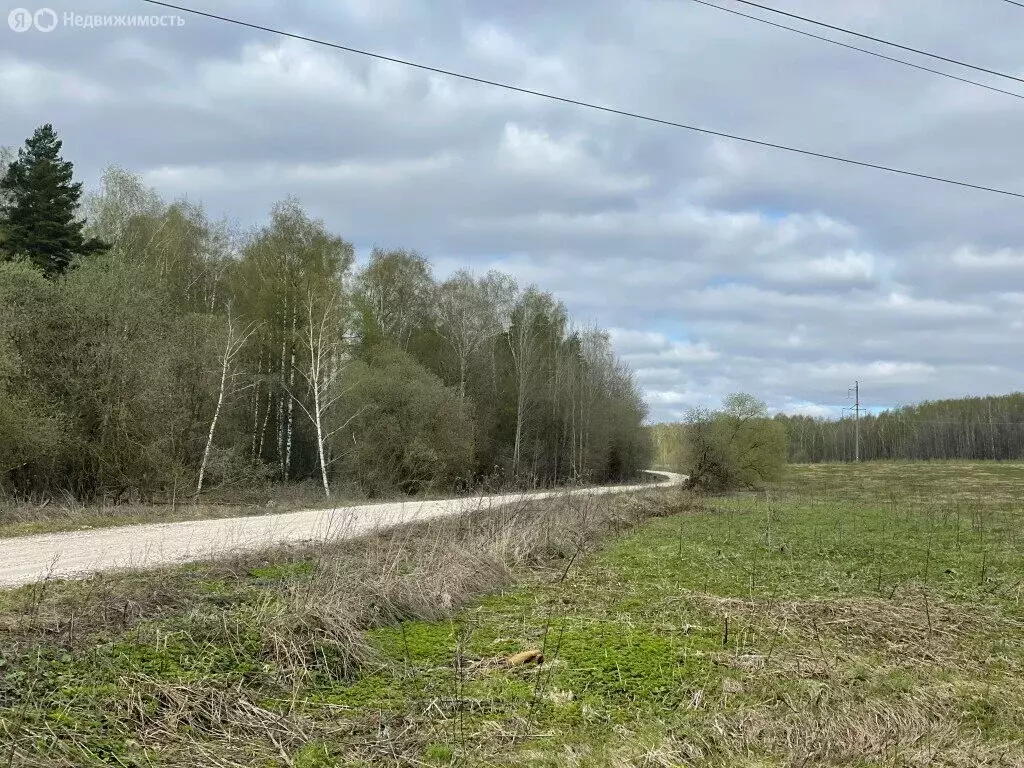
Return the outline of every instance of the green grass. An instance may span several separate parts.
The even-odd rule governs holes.
[[[358,700],[363,707],[412,712],[453,684],[450,669],[460,631],[467,634],[466,653],[481,661],[526,647],[546,647],[549,664],[535,672],[492,670],[467,680],[462,697],[487,702],[488,709],[452,738],[466,753],[500,764],[603,764],[617,760],[638,764],[645,749],[675,760],[724,765],[783,765],[812,755],[837,764],[889,764],[901,753],[908,764],[986,764],[1005,752],[1024,761],[1019,737],[1024,731],[1024,695],[1019,691],[1024,660],[1024,619],[1019,602],[1024,571],[1020,517],[1010,511],[952,503],[936,492],[933,505],[867,498],[858,484],[858,504],[843,500],[837,481],[834,499],[800,498],[800,480],[820,479],[818,470],[798,470],[786,487],[787,500],[733,499],[718,501],[710,514],[657,520],[585,561],[565,584],[533,584],[481,604],[459,616],[457,624],[414,628],[418,637],[430,637],[430,652],[403,657],[393,629],[377,636],[389,658],[402,661],[393,678],[377,682],[388,695]],[[1024,474],[1003,473],[1006,482],[1024,490]],[[510,743],[495,745],[490,736],[497,722]],[[394,691],[405,690],[404,700],[396,705]]]
[[[367,635],[372,652],[354,672],[313,631],[310,675],[286,681],[279,673],[284,660],[267,652],[266,600],[304,591],[314,577],[314,559],[301,553],[227,572],[200,566],[173,572],[187,598],[66,649],[45,641],[22,645],[24,654],[4,659],[8,673],[0,684],[0,724],[40,735],[36,750],[19,756],[45,764],[50,732],[81,746],[77,764],[166,765],[193,764],[262,765],[752,766],[826,765],[963,766],[1024,764],[1024,515],[1024,464],[880,463],[792,468],[786,480],[767,492],[712,499],[705,508],[655,519],[581,557],[541,562],[511,586],[451,610],[443,620],[380,621]],[[32,590],[0,595],[0,634],[16,635],[16,618]],[[507,667],[501,661],[518,650],[543,649],[544,664]],[[77,604],[86,586],[53,585],[68,606]],[[140,575],[126,604],[140,601],[154,578]],[[267,746],[245,762],[236,744]],[[168,721],[190,736],[169,738]]]
[[[411,653],[403,650],[396,629],[378,632],[378,645],[393,662],[393,677],[373,678],[378,697],[358,682],[348,703],[405,715],[457,686],[452,664],[462,636],[465,654],[484,662],[523,648],[544,646],[548,663],[537,671],[486,669],[464,681],[460,698],[487,702],[487,711],[476,713],[448,741],[464,753],[499,764],[641,764],[645,758],[724,765],[783,765],[812,756],[837,764],[992,764],[1004,752],[1024,761],[1018,738],[1024,731],[1024,696],[1019,691],[1024,653],[1024,622],[1019,603],[1024,567],[1018,499],[1024,488],[1024,466],[886,465],[799,467],[766,497],[718,499],[706,514],[656,520],[585,560],[564,584],[534,583],[484,601],[449,623],[404,628],[413,638]]]

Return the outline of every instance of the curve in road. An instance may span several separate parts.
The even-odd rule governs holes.
[[[481,509],[486,510],[531,499],[542,499],[565,494],[597,495],[628,492],[681,484],[686,477],[675,473],[647,470],[665,479],[658,483],[626,486],[607,486],[570,490],[560,490],[426,501],[407,501],[304,511],[262,516],[134,525],[95,530],[35,535],[0,540],[0,587],[12,587],[49,578],[84,578],[95,572],[118,569],[138,569],[177,563],[194,562],[240,552],[263,549],[279,544],[305,542],[314,543],[331,539],[352,538],[386,528]]]

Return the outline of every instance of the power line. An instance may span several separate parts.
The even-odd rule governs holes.
[[[960,421],[924,419],[914,422],[913,417],[907,418],[889,411],[884,411],[874,414],[869,413],[867,407],[861,406],[862,419],[873,418],[877,420],[884,419],[888,421],[898,423],[904,426],[910,425],[916,428],[925,425],[982,426],[996,425],[1009,426],[1024,426],[1024,421],[990,421],[986,419],[982,421],[966,418]],[[842,411],[854,411],[854,407],[842,407]],[[848,417],[841,417],[844,422]],[[817,417],[807,417],[812,419]]]
[[[593,110],[763,147],[776,149],[793,153],[935,182],[1024,199],[1023,193],[878,164],[719,131],[587,102],[538,91],[355,48],[228,17],[177,5],[159,0],[141,0],[146,3],[252,29],[393,63],[464,80]]]
[[[971,420],[967,419],[960,421],[937,420],[925,419],[918,421],[907,420],[897,416],[891,416],[885,419],[892,423],[896,423],[905,427],[909,426],[915,428],[923,426],[944,425],[958,426],[987,427],[992,425],[999,426],[1007,426],[1024,427],[1024,421],[1005,421]],[[809,419],[816,422],[820,420],[831,423],[847,422],[850,418],[842,415],[838,421],[825,417],[803,416],[799,414],[778,414],[789,419]],[[874,414],[868,413],[866,408],[862,406],[861,410],[863,414],[860,419],[867,419],[874,418],[878,421],[883,414]],[[853,411],[854,407],[842,407],[843,411]]]
[[[1003,1],[1013,5],[1024,8],[1024,3],[1018,2],[1015,0],[1005,0]]]
[[[815,25],[900,49],[978,71],[1018,82],[1024,83],[1024,78],[1018,77],[1001,72],[970,64],[959,60],[896,43],[841,27],[757,3],[752,0],[734,0],[734,2],[805,22]]]
[[[692,2],[774,27],[819,40],[905,66],[937,75],[981,88],[1019,98],[1024,100],[1024,94],[1017,93],[928,67],[890,56],[865,48],[848,44],[826,37],[793,27],[712,3],[705,0],[692,0]]]

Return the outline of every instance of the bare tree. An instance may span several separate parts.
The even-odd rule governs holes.
[[[344,428],[361,413],[361,408],[343,423],[329,430],[326,423],[333,406],[345,393],[340,384],[345,365],[342,343],[343,338],[340,287],[333,287],[325,297],[317,298],[311,290],[307,295],[305,332],[303,343],[308,354],[308,365],[304,370],[299,368],[299,374],[305,382],[311,401],[307,404],[290,389],[291,398],[313,425],[316,436],[317,453],[322,485],[326,497],[330,497],[331,492],[328,474],[328,443],[335,433]]]
[[[235,384],[237,374],[233,372],[234,363],[239,353],[244,347],[248,340],[258,328],[258,324],[251,324],[237,332],[230,304],[228,310],[225,342],[220,358],[220,380],[217,399],[207,435],[207,439],[199,471],[195,496],[198,498],[202,491],[206,471],[218,421],[226,399],[252,385],[237,388]]]
[[[544,297],[536,288],[530,287],[524,294],[515,310],[513,320],[507,336],[509,347],[515,370],[516,380],[516,421],[513,451],[513,474],[518,477],[522,452],[523,433],[528,405],[530,401],[533,381],[536,372],[539,332],[539,321],[543,311]]]
[[[387,251],[374,247],[368,265],[357,278],[357,290],[366,318],[384,338],[389,339],[403,350],[407,350],[414,331],[429,319],[433,285],[429,262],[421,255],[415,252],[402,250]]]
[[[488,286],[485,282],[478,282],[467,271],[460,271],[440,286],[437,291],[436,311],[438,322],[438,334],[447,341],[458,359],[459,367],[459,399],[466,399],[467,370],[470,360],[488,339],[500,332],[501,328],[497,305],[490,301]]]

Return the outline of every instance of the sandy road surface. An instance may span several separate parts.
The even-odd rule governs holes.
[[[469,497],[447,500],[386,503],[260,516],[124,526],[112,528],[0,539],[0,586],[15,586],[47,578],[83,578],[96,571],[124,568],[140,568],[201,560],[234,552],[259,549],[280,543],[321,541],[336,538],[350,538],[378,529],[482,508],[487,509],[522,501],[527,495],[518,493],[487,497]],[[652,484],[627,486],[612,486],[575,490],[572,494],[593,494],[620,493],[652,488]],[[680,484],[684,477],[675,473],[650,471],[665,478],[659,485]],[[529,498],[545,498],[567,493],[561,490],[528,494]]]

